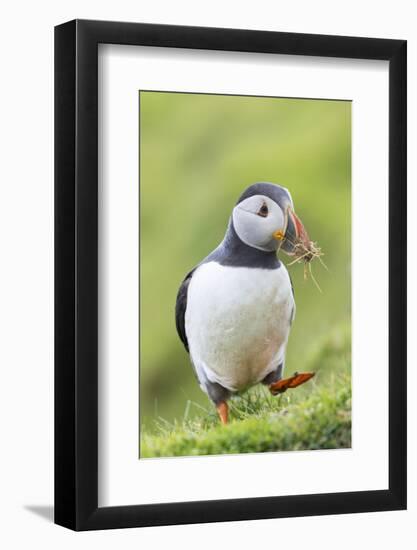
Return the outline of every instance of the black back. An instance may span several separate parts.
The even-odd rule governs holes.
[[[187,305],[187,299],[188,287],[191,280],[192,275],[195,270],[194,268],[191,272],[189,272],[183,281],[178,291],[176,302],[175,310],[175,314],[176,326],[177,332],[187,352],[189,352],[188,342],[186,333],[185,328],[185,313]]]

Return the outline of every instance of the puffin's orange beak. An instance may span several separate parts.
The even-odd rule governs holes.
[[[292,221],[295,228],[295,232],[296,240],[300,242],[307,247],[310,241],[308,234],[303,224],[300,219],[295,213],[292,209],[289,209],[288,214]],[[288,232],[288,227],[287,225],[286,237]]]
[[[295,213],[293,209],[289,207],[287,210],[287,224],[284,235],[281,230],[274,233],[274,238],[282,241],[281,249],[290,255],[294,255],[297,245],[302,244],[304,248],[308,249],[310,244],[310,239],[304,226],[300,219]]]

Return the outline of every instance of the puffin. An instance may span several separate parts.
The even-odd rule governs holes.
[[[265,384],[273,396],[305,383],[314,376],[313,372],[295,373],[287,378],[283,378],[287,345],[296,310],[293,287],[288,271],[277,255],[281,251],[291,256],[295,256],[297,244],[303,244],[307,249],[310,242],[306,229],[295,211],[291,194],[285,187],[269,182],[257,182],[246,188],[234,206],[223,241],[215,249],[185,276],[178,291],[175,309],[176,330],[188,354],[199,385],[215,405],[222,424],[228,424],[228,401],[232,396],[245,391],[256,384]]]

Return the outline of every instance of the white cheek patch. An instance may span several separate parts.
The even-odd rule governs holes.
[[[285,217],[280,207],[273,201],[267,197],[259,196],[255,196],[247,199],[233,209],[233,221],[235,229],[240,239],[249,246],[266,251],[274,250],[276,247],[275,243],[270,244],[273,239],[273,233],[279,230],[285,231]],[[268,215],[265,217],[256,214],[265,202],[268,208]]]
[[[255,195],[246,199],[240,203],[237,207],[245,211],[255,214],[258,212],[264,203],[267,203],[268,198],[264,196],[260,195]]]

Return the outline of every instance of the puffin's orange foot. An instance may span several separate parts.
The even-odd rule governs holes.
[[[270,392],[275,395],[285,392],[288,388],[295,388],[298,386],[303,384],[312,378],[316,374],[313,372],[297,373],[297,371],[294,375],[288,378],[280,380],[269,385]]]
[[[218,413],[222,424],[227,424],[228,422],[228,406],[226,402],[222,401],[216,407]]]

